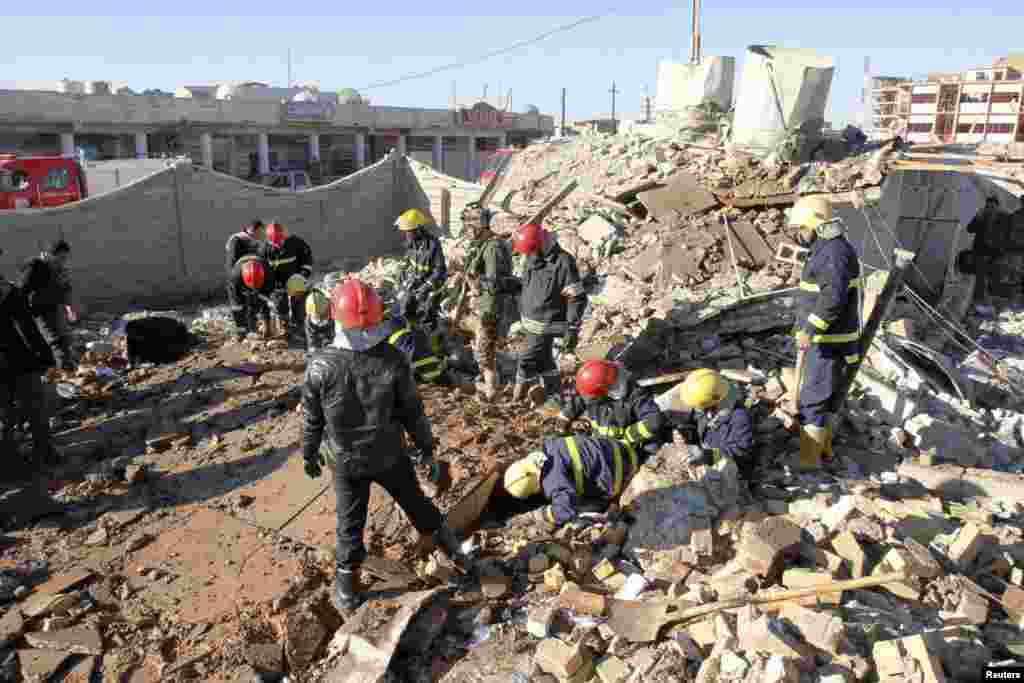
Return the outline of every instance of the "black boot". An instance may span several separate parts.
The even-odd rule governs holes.
[[[346,617],[359,607],[361,599],[356,590],[357,570],[347,570],[337,569],[331,599],[333,605],[341,615]]]
[[[462,570],[468,575],[474,574],[476,568],[473,560],[462,550],[461,545],[453,530],[445,523],[434,535],[434,540],[446,555]]]

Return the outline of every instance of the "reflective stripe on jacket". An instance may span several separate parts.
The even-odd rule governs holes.
[[[812,245],[809,257],[801,273],[800,290],[800,304],[796,327],[809,334],[813,343],[825,345],[845,345],[842,349],[836,348],[845,356],[857,352],[860,335],[859,292],[862,288],[860,264],[852,245],[842,236],[831,239],[819,239]]]
[[[545,440],[543,449],[548,458],[542,470],[542,490],[551,503],[551,515],[556,524],[564,524],[577,516],[582,502],[587,501],[600,503],[605,506],[619,496],[639,469],[640,463],[636,450],[630,445],[620,441],[601,437],[578,435]]]

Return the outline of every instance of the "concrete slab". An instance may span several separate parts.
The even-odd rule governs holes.
[[[648,214],[658,220],[665,218],[672,218],[676,212],[682,217],[702,212],[719,205],[715,196],[704,188],[694,176],[686,173],[678,173],[672,177],[667,186],[638,193],[637,197],[648,210]]]
[[[774,251],[766,242],[753,224],[747,221],[730,221],[737,259],[742,264],[757,267],[765,265],[774,259]]]
[[[269,600],[285,590],[289,578],[301,572],[298,559],[290,555],[277,555],[275,548],[259,539],[259,529],[224,513],[207,508],[200,508],[183,526],[163,532],[149,545],[140,550],[133,559],[132,574],[139,566],[157,568],[174,578],[170,583],[139,577],[132,581],[140,590],[142,599],[156,610],[176,612],[179,620],[187,622],[210,622],[222,615],[235,609],[236,599],[244,595],[247,601],[258,602]]]
[[[31,650],[25,649],[18,651],[21,673],[24,680],[28,683],[46,683],[70,657],[70,653],[53,650]]]

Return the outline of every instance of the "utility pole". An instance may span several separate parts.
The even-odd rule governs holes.
[[[700,12],[701,0],[692,0],[693,5],[692,10],[692,23],[691,64],[696,65],[701,62],[701,47],[700,24]]]
[[[611,115],[613,134],[617,133],[616,108],[616,96],[620,91],[617,90],[615,82],[613,81],[611,90],[609,91],[611,94]]]
[[[566,133],[565,131],[566,127],[566,88],[563,88],[561,95],[561,130],[560,132],[563,137]]]

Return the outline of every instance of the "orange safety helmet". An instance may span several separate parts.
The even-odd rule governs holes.
[[[243,263],[241,271],[243,284],[248,288],[255,291],[262,289],[266,278],[266,274],[263,262],[254,260]]]
[[[276,248],[280,248],[287,237],[287,232],[284,226],[279,223],[270,223],[266,229],[266,238],[269,243]]]
[[[582,396],[588,398],[598,398],[606,396],[610,388],[618,382],[620,364],[603,360],[590,360],[583,364],[577,372],[575,380],[577,392]]]
[[[548,233],[544,229],[541,225],[531,223],[520,226],[516,231],[513,237],[512,246],[513,250],[520,254],[528,255],[537,253],[541,248]]]
[[[331,299],[334,318],[346,329],[367,329],[380,324],[383,319],[383,303],[379,295],[374,289],[358,279],[352,278],[337,284],[332,291]]]

